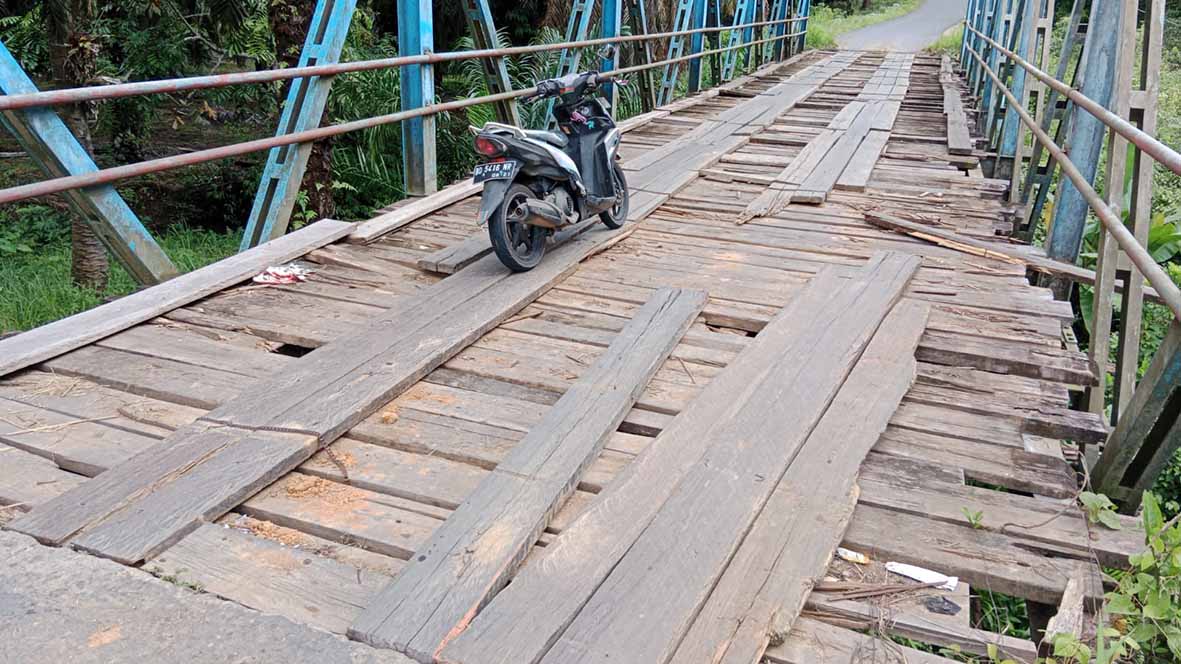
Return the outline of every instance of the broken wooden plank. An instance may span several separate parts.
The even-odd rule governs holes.
[[[914,350],[927,323],[928,304],[905,300],[888,315],[824,415],[791,465],[689,629],[671,661],[675,664],[702,662],[758,662],[769,643],[780,640],[791,628],[813,584],[823,576],[852,516],[857,497],[855,483],[860,465],[888,424],[895,410],[916,376]]]
[[[855,662],[904,662],[908,664],[951,664],[954,660],[900,645],[879,634],[866,634],[834,626],[812,619],[805,618],[798,621],[796,628],[789,634],[784,642],[769,649],[764,661],[768,664],[849,664]]]
[[[325,219],[290,234],[149,288],[131,294],[109,303],[0,341],[0,376],[34,365],[151,319],[255,276],[269,266],[287,262],[344,237],[355,226],[351,223]]]
[[[504,585],[557,508],[570,495],[577,481],[706,303],[705,292],[661,289],[642,307],[617,338],[541,420],[450,517],[393,583],[387,586],[350,629],[350,637],[379,647],[392,648],[429,664],[451,636],[460,632],[489,598]]]
[[[917,266],[915,258],[880,254],[845,287],[834,286],[830,270],[821,271],[732,364],[708,385],[700,397],[643,452],[620,479],[547,550],[547,558],[564,561],[561,566],[538,564],[519,575],[442,654],[443,662],[531,662],[547,650],[551,660],[567,661],[579,642],[602,646],[628,639],[642,623],[631,610],[607,616],[618,604],[595,601],[610,576],[612,589],[634,590],[637,601],[657,577],[640,558],[624,559],[642,542],[661,543],[650,527],[680,529],[689,527],[677,506],[709,498],[707,511],[720,509],[746,515],[726,520],[726,527],[703,529],[698,536],[726,538],[732,529],[753,518],[775,484],[761,483],[745,501],[734,499],[744,491],[730,484],[752,474],[729,469],[705,492],[690,489],[719,469],[748,460],[731,444],[736,435],[755,441],[775,430],[775,441],[796,417],[816,422],[860,353],[816,353],[817,345],[862,349]],[[682,609],[698,605],[713,583],[660,583],[659,596]],[[660,612],[686,629],[692,616],[672,610]],[[648,646],[672,654],[668,641],[651,639]],[[702,561],[707,574],[720,573],[710,559]],[[625,581],[614,572],[643,572],[638,579],[631,573]],[[655,661],[633,650],[629,656],[641,661]],[[578,550],[595,550],[595,557],[576,554]],[[596,632],[595,637],[583,640],[583,629]],[[798,404],[806,411],[802,415],[786,404]],[[727,496],[719,500],[713,493],[726,488]],[[782,471],[762,471],[777,479]],[[621,625],[625,613],[633,627]],[[549,645],[561,635],[561,639],[552,651]]]
[[[602,232],[583,236],[558,248],[531,272],[513,276],[491,256],[457,276],[440,281],[373,320],[365,329],[324,346],[301,358],[291,371],[250,386],[196,424],[177,432],[163,443],[15,521],[11,527],[48,543],[60,544],[88,526],[83,545],[90,551],[130,564],[154,553],[195,528],[201,520],[212,520],[308,458],[321,446],[331,442],[487,331],[515,313],[576,268],[579,261],[621,237],[621,233]],[[276,448],[268,457],[255,457],[250,442],[262,436],[254,431],[304,433],[285,437],[266,435],[266,442]],[[181,480],[194,491],[179,496],[175,490],[160,490]],[[234,467],[234,473],[222,473],[221,466]],[[285,439],[289,454],[279,451]]]

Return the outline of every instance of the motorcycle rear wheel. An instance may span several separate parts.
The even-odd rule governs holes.
[[[629,210],[630,196],[624,172],[618,162],[613,162],[612,175],[617,198],[614,206],[599,215],[602,222],[610,229],[617,229],[623,226],[626,221]]]
[[[501,204],[492,214],[488,222],[488,230],[492,246],[500,261],[513,272],[525,272],[538,265],[546,250],[547,230],[542,227],[530,225],[525,222],[528,212],[526,206],[527,200],[538,198],[529,188],[521,184],[513,184],[507,191]]]

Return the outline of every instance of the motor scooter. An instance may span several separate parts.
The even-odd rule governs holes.
[[[486,160],[474,169],[473,180],[484,185],[478,223],[487,224],[492,247],[503,264],[515,272],[528,271],[540,263],[550,234],[596,215],[610,228],[620,228],[628,215],[629,195],[625,175],[617,161],[621,136],[604,101],[594,94],[605,80],[596,72],[583,72],[537,83],[537,92],[524,99],[554,99],[552,113],[559,131],[530,130],[490,121],[475,133],[475,150]]]

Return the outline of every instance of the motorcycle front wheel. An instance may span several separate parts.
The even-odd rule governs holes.
[[[627,219],[629,208],[630,197],[624,172],[618,162],[614,162],[612,172],[613,181],[616,194],[616,203],[612,208],[600,213],[600,219],[609,229],[617,229],[623,226]]]
[[[529,188],[521,184],[513,184],[507,191],[501,204],[492,214],[488,222],[488,230],[492,246],[500,261],[513,272],[522,272],[530,270],[539,263],[546,250],[547,229],[525,223],[528,213],[526,205],[528,200],[536,197]]]

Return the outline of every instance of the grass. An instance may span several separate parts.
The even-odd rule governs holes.
[[[960,52],[964,30],[964,25],[961,23],[944,32],[934,43],[927,47],[927,50],[938,54],[947,55],[953,59],[958,58]]]
[[[70,276],[70,247],[67,239],[61,237],[51,242],[8,254],[0,254],[0,332],[26,330],[77,313],[101,304],[105,299],[132,293],[137,286],[117,261],[111,260],[111,277],[107,288],[101,292],[73,285]],[[179,269],[186,272],[229,256],[236,252],[239,239],[238,233],[225,233],[175,226],[158,235],[157,239]]]
[[[811,48],[832,48],[837,46],[836,38],[843,34],[903,16],[917,9],[923,0],[880,0],[874,3],[869,12],[847,14],[843,11],[825,6],[813,7],[808,25],[808,33],[806,39],[807,46]]]

